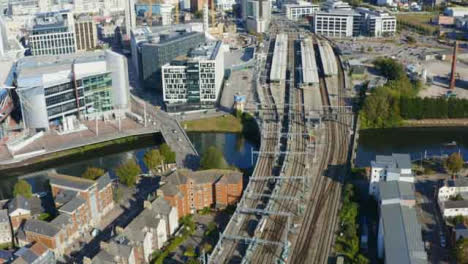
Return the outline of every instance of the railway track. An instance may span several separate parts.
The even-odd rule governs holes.
[[[327,263],[332,245],[334,233],[337,222],[337,213],[340,205],[342,176],[345,171],[343,166],[347,163],[347,150],[348,142],[346,133],[346,129],[342,124],[346,123],[346,115],[340,115],[341,108],[337,108],[339,122],[325,122],[327,132],[325,138],[326,145],[324,155],[319,164],[319,171],[326,173],[315,178],[313,189],[306,211],[306,215],[300,231],[303,235],[297,240],[292,252],[290,263]],[[326,77],[322,74],[320,77],[320,86],[323,106],[331,106],[328,94]],[[343,104],[342,98],[343,88],[343,70],[339,68],[338,80],[340,86],[338,87],[339,95],[338,101],[340,105]]]

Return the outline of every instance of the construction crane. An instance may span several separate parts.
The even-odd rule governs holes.
[[[456,65],[457,55],[458,45],[458,41],[455,41],[454,47],[452,60],[452,64],[450,78],[450,83],[449,88],[450,90],[454,90],[455,89],[456,73]]]

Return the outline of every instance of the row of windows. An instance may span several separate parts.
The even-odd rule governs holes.
[[[45,88],[44,93],[45,91],[45,96],[46,96],[57,93],[62,92],[67,90],[72,89],[72,87],[71,83],[66,83],[62,84],[50,87]]]

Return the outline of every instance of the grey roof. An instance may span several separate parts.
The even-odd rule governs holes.
[[[13,253],[12,251],[4,250],[0,250],[0,259],[7,260],[11,259],[13,257]]]
[[[54,200],[56,204],[60,204],[62,205],[72,200],[76,196],[78,192],[71,190],[60,190],[54,198]]]
[[[131,222],[124,230],[124,234],[129,240],[136,241],[143,241],[145,236],[144,227],[153,228],[157,228],[161,219],[157,217],[157,213],[150,209],[144,209],[138,216],[134,218]]]
[[[444,202],[444,208],[447,209],[465,208],[468,208],[468,200],[460,200],[454,201],[448,200]]]
[[[91,263],[94,264],[113,264],[115,263],[114,256],[113,256],[106,251],[101,249],[95,257],[93,258]]]
[[[100,264],[115,263],[115,257],[120,257],[128,260],[132,252],[133,248],[130,246],[113,242],[109,243],[101,244],[101,249],[97,255],[92,259],[92,263],[95,264]]]
[[[94,181],[78,177],[77,177],[66,175],[55,173],[51,173],[49,174],[50,184],[52,185],[56,185],[67,188],[77,189],[83,191],[84,191],[96,184]]]
[[[8,211],[6,209],[2,209],[1,211],[0,209],[0,222],[9,222],[9,220]]]
[[[26,221],[23,227],[24,230],[27,231],[36,233],[51,237],[55,236],[58,232],[59,233],[60,229],[53,225],[53,224],[40,220],[31,219]]]
[[[445,181],[446,186],[453,187],[468,187],[468,178],[464,177],[460,177],[462,178],[450,179]]]
[[[65,214],[59,214],[58,216],[53,219],[50,223],[54,225],[55,226],[64,228],[62,227],[64,227],[70,223],[71,223],[71,219],[69,215]]]
[[[78,196],[77,196],[59,208],[59,211],[62,212],[71,213],[77,209],[86,202],[84,199]]]
[[[8,211],[11,212],[15,211],[17,209],[22,209],[31,211],[32,215],[41,213],[43,210],[42,211],[41,201],[39,198],[34,196],[28,199],[20,195],[10,200],[8,204]]]
[[[382,181],[380,182],[379,183],[379,187],[380,199],[382,200],[395,199],[399,198],[405,200],[415,200],[414,188],[414,184],[409,182],[394,181],[390,181],[386,182]]]
[[[459,224],[455,226],[455,235],[456,235],[455,239],[458,240],[460,238],[468,238],[468,228],[463,224]]]
[[[111,183],[111,179],[109,173],[105,173],[105,174],[98,178],[97,181],[98,190],[102,190],[104,188],[109,184]]]
[[[421,234],[421,227],[418,222],[415,210],[412,208],[406,207],[399,204],[390,204],[381,206],[381,216],[383,221],[384,236],[385,258],[385,263],[414,264],[420,264],[427,263],[427,256],[425,252]]]
[[[172,209],[172,206],[168,203],[170,202],[166,201],[163,197],[158,197],[151,203],[152,207],[151,209],[155,211],[164,215],[169,215]]]
[[[29,250],[24,251],[22,255],[21,254],[21,258],[22,258],[28,263],[33,263],[39,256],[38,257],[35,253],[28,249]]]
[[[394,153],[390,156],[391,155],[376,155],[376,160],[371,162],[372,167],[381,167],[389,169],[393,172],[399,172],[401,168],[402,169],[410,169],[412,168],[410,155],[408,154],[404,154]]]
[[[396,162],[398,167],[403,169],[408,168],[406,169],[410,169],[412,168],[410,155],[408,154],[403,154],[393,153],[392,155]]]

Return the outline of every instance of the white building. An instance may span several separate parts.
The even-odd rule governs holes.
[[[336,37],[340,38],[345,37],[350,37],[359,35],[361,30],[361,15],[353,11],[343,10],[331,10],[329,11],[321,11],[316,13],[313,20],[312,27],[312,31],[317,34],[332,37]]]
[[[130,38],[130,33],[136,26],[136,20],[135,1],[133,0],[124,0],[125,2],[125,19],[126,33],[128,38]]]
[[[412,171],[411,160],[409,154],[393,154],[390,156],[377,155],[376,160],[371,162],[371,174],[369,186],[369,194],[377,198],[379,197],[378,183],[382,181],[393,181],[414,182],[414,177]]]
[[[379,6],[389,6],[393,5],[393,0],[377,0],[376,4]]]
[[[440,208],[442,212],[443,217],[445,218],[450,217],[454,217],[460,215],[464,216],[468,216],[468,200],[458,200],[454,201],[450,200],[448,200],[439,204],[443,205]]]
[[[163,26],[170,25],[172,24],[172,10],[174,7],[173,5],[169,4],[161,4],[160,7],[160,13],[162,21],[161,21]]]
[[[266,0],[242,0],[241,4],[242,6],[242,17],[246,25],[247,31],[253,31],[257,33],[267,32],[271,17],[271,2]]]
[[[396,16],[392,15],[388,13],[379,11],[375,11],[365,8],[357,8],[356,11],[360,13],[362,16],[363,31],[367,33],[368,36],[373,37],[392,36],[396,33],[397,23]]]
[[[72,13],[60,12],[52,12],[50,13],[40,13],[30,20],[27,26],[28,32],[27,40],[31,50],[32,55],[36,56],[41,55],[58,55],[75,53],[77,49],[75,37],[74,19]]]
[[[101,14],[106,15],[123,12],[125,9],[125,0],[83,0],[61,1],[37,0],[10,0],[9,3],[8,13],[14,16],[31,16],[41,12],[56,12],[62,10],[68,10],[73,13]]]
[[[169,111],[174,110],[182,105],[192,105],[201,108],[212,107],[218,99],[221,89],[222,82],[224,77],[224,53],[222,47],[222,42],[218,41],[208,43],[190,52],[189,57],[180,59],[161,67],[162,74],[163,98]]]
[[[18,61],[16,73],[17,92],[21,96],[20,104],[23,116],[23,120],[27,128],[42,130],[48,130],[51,125],[64,127],[66,118],[74,116],[78,119],[83,118],[93,119],[97,116],[109,118],[122,115],[129,109],[129,91],[127,63],[125,57],[109,50],[104,51],[88,52],[58,56],[25,57]]]
[[[444,12],[445,14],[445,15],[453,17],[463,17],[468,15],[468,8],[466,7],[447,7]]]
[[[322,5],[322,10],[328,11],[337,10],[348,11],[352,10],[351,6],[346,2],[345,2],[338,0],[326,0]]]
[[[444,185],[439,188],[438,193],[438,199],[439,203],[444,202],[448,200],[452,197],[454,197],[460,194],[462,197],[468,199],[468,179],[466,178],[459,178],[455,179],[445,180]]]
[[[320,10],[320,6],[317,4],[302,1],[298,1],[298,3],[292,4],[287,4],[283,5],[286,15],[288,19],[296,21],[306,16],[312,15],[315,12]]]
[[[24,56],[24,52],[25,50],[13,34],[10,33],[6,26],[6,24],[3,16],[0,15],[0,57],[3,57],[15,60],[20,58]]]
[[[216,0],[216,6],[217,10],[227,11],[232,10],[233,5],[237,4],[235,0]]]

